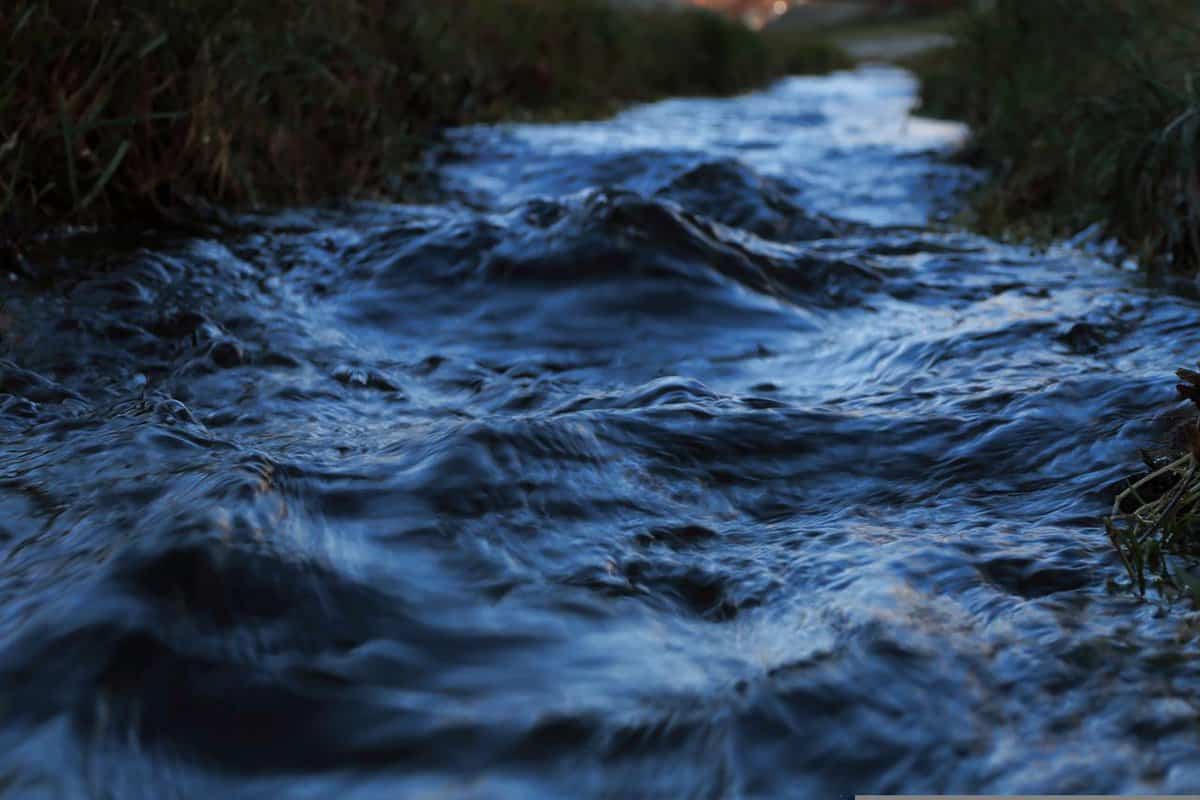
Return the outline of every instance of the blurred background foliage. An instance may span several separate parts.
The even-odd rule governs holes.
[[[963,119],[973,127],[973,156],[993,170],[995,177],[976,202],[979,224],[988,232],[1012,231],[1040,236],[1072,234],[1099,220],[1142,260],[1191,271],[1200,264],[1200,6],[1194,0],[995,0],[962,17],[953,46],[918,57],[912,64],[922,79],[923,113]]]
[[[726,18],[698,9],[619,9],[604,0],[459,0],[448,4],[409,0],[9,0],[0,11],[0,212],[21,220],[161,219],[207,204],[249,206],[390,195],[424,147],[447,125],[512,118],[582,116],[609,113],[623,103],[679,94],[724,94],[752,88],[789,71],[826,70],[847,63],[835,48],[803,35],[766,38]]]

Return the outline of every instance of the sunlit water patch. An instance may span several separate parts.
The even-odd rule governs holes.
[[[459,130],[441,169],[444,204],[299,211],[252,218],[203,234],[105,250],[85,237],[35,282],[7,284],[0,356],[0,694],[1,784],[15,797],[835,797],[860,792],[1100,792],[1200,790],[1194,619],[1182,608],[1166,615],[1130,595],[1099,523],[1114,484],[1168,423],[1155,418],[1171,397],[1164,373],[1200,345],[1196,302],[1160,291],[1066,246],[1035,253],[933,224],[975,177],[941,158],[963,131],[908,116],[914,85],[901,71],[868,68],[726,100],[678,100],[637,108],[604,122]]]

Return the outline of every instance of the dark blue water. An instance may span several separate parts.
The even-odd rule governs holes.
[[[1200,305],[1064,245],[1038,253],[939,225],[973,176],[941,159],[963,132],[908,116],[914,86],[898,71],[867,69],[826,78],[792,80],[742,99],[665,101],[601,123],[460,130],[442,159],[440,202],[424,206],[377,205],[249,217],[186,237],[143,234],[131,245],[84,232],[4,285],[0,341],[0,788],[14,798],[832,798],[855,792],[1111,792],[1200,790],[1198,617],[1133,597],[1100,523],[1114,485],[1169,426],[1171,372],[1200,348]]]

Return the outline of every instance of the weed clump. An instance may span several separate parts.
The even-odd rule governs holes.
[[[1193,575],[1188,569],[1200,563],[1200,420],[1194,420],[1182,428],[1185,450],[1174,457],[1147,459],[1147,472],[1127,485],[1115,498],[1110,515],[1105,521],[1108,534],[1139,593],[1144,595],[1149,583],[1165,590],[1188,592],[1200,604],[1200,576]],[[1181,381],[1177,388],[1180,395],[1200,408],[1200,373],[1185,369],[1176,372]]]

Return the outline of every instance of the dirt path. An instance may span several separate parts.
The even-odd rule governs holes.
[[[867,4],[853,0],[843,0],[839,2],[823,2],[796,6],[774,24],[786,28],[823,34],[844,49],[853,59],[864,62],[877,61],[891,62],[904,60],[927,50],[945,46],[953,41],[947,30],[949,17],[899,18],[883,18]]]
[[[904,34],[892,33],[876,36],[834,37],[834,41],[840,46],[856,61],[898,61],[910,58],[923,52],[952,44],[954,39],[947,34],[930,32],[915,32]]]

